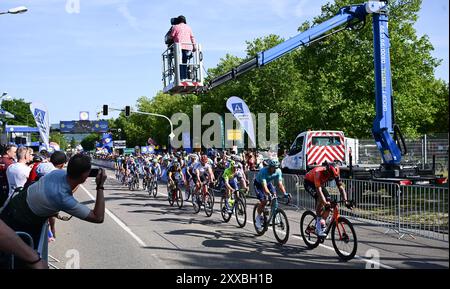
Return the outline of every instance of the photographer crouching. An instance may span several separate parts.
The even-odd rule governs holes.
[[[57,216],[60,211],[63,211],[82,220],[93,223],[102,223],[104,220],[105,204],[104,199],[104,183],[107,177],[104,169],[99,169],[96,176],[97,194],[94,209],[92,210],[80,203],[74,198],[74,194],[81,184],[85,182],[89,176],[92,176],[91,167],[91,161],[90,157],[84,154],[76,154],[68,161],[67,171],[63,170],[56,170],[49,173],[27,188],[23,188],[17,189],[4,207],[0,214],[0,218],[11,228],[15,231],[22,231],[31,235],[34,241],[35,246],[38,246],[41,229],[49,217]]]

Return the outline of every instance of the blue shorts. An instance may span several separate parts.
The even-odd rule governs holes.
[[[263,185],[255,180],[254,182],[254,186],[257,199],[261,201],[263,201],[267,200],[266,194],[265,194],[263,189]],[[276,191],[273,185],[269,182],[267,185],[268,188],[271,193],[275,195]]]
[[[229,179],[228,183],[234,190],[238,190],[238,187],[237,178],[231,178],[233,179]],[[220,187],[225,189],[225,181],[222,177],[221,179],[221,185]]]

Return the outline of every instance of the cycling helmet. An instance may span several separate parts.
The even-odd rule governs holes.
[[[153,163],[158,163],[158,159],[154,158],[156,159],[153,159]]]
[[[337,167],[335,163],[330,163],[326,164],[327,169],[330,174],[334,177],[336,178],[337,177],[340,175],[340,171],[338,167]]]
[[[271,167],[275,168],[279,168],[280,164],[278,160],[268,160],[267,163],[268,166]]]

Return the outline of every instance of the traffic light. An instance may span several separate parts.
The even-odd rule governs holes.
[[[130,106],[126,106],[125,109],[125,116],[128,117],[130,116]]]
[[[103,105],[103,115],[106,116],[108,115],[108,105]]]

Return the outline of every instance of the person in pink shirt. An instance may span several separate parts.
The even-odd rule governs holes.
[[[182,63],[180,66],[180,76],[181,80],[187,79],[187,63],[188,59],[196,50],[195,39],[191,27],[186,24],[186,20],[185,16],[181,15],[178,18],[178,24],[173,26],[171,34],[172,39],[176,43],[180,43],[182,51]]]

